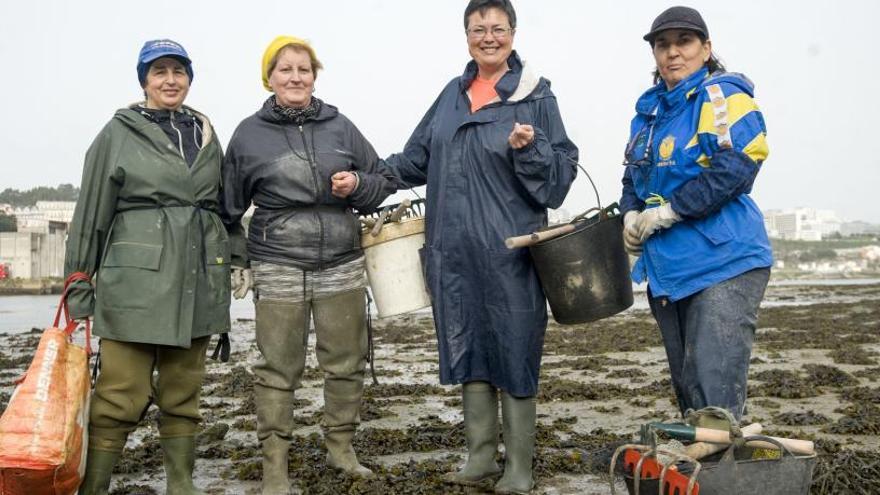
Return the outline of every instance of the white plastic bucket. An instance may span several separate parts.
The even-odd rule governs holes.
[[[364,250],[368,278],[380,318],[407,313],[430,306],[431,302],[427,292],[419,255],[419,251],[425,244],[425,228],[424,217],[414,217],[383,225],[379,235],[374,236],[368,231],[362,232],[361,243]]]

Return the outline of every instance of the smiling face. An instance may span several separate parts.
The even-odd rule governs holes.
[[[280,105],[286,107],[303,108],[309,105],[314,88],[315,74],[309,54],[306,50],[288,47],[278,53],[277,61],[269,76],[269,83],[276,97],[276,102]]]
[[[146,107],[151,109],[178,110],[182,105],[188,93],[190,81],[184,65],[178,60],[172,57],[162,57],[151,63],[147,73],[144,89],[146,96]]]
[[[677,84],[702,68],[711,56],[711,40],[704,41],[693,31],[677,29],[670,29],[659,33],[654,40],[653,53],[659,74],[670,90]]]
[[[508,16],[502,9],[492,7],[482,13],[475,11],[468,18],[467,34],[469,53],[478,65],[481,77],[490,78],[507,69],[506,62],[511,53],[515,32],[511,27]]]

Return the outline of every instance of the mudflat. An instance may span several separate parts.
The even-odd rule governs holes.
[[[747,422],[761,422],[766,434],[814,440],[819,453],[812,493],[878,493],[880,475],[880,285],[770,286],[759,316],[759,327],[751,366]],[[375,321],[377,386],[368,381],[355,447],[363,463],[378,473],[375,480],[357,480],[340,475],[326,466],[321,436],[322,376],[314,357],[314,334],[310,340],[310,354],[302,388],[297,393],[295,435],[290,458],[291,479],[303,494],[447,494],[491,492],[491,484],[470,489],[442,483],[442,474],[457,468],[466,455],[461,413],[460,387],[438,385],[436,342],[431,318],[426,314]],[[607,472],[614,447],[633,438],[642,423],[675,419],[677,415],[658,329],[647,310],[633,309],[615,317],[586,325],[562,326],[551,323],[547,331],[538,406],[537,452],[535,462],[538,494],[609,494]],[[254,321],[240,320],[234,323],[232,360],[228,363],[209,362],[202,397],[203,430],[200,436],[196,469],[197,485],[213,495],[258,493],[261,473],[259,449],[256,438],[252,366],[260,356],[253,339]],[[111,489],[117,494],[163,493],[164,475],[156,427],[158,411],[152,407],[137,432],[131,437]],[[39,339],[39,329],[28,333],[0,334],[0,407],[6,407],[15,379],[24,371]]]

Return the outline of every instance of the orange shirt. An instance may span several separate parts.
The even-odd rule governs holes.
[[[472,114],[499,96],[495,90],[495,85],[496,81],[476,77],[472,82],[470,88],[471,110]]]

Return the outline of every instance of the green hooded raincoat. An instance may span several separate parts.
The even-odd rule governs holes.
[[[228,331],[230,289],[228,236],[217,214],[221,177],[222,150],[207,119],[194,111],[203,125],[203,146],[191,168],[161,129],[132,108],[120,109],[93,142],[86,156],[80,193],[67,243],[65,273],[84,272],[93,277],[92,285],[79,283],[69,299],[72,318],[93,316],[95,335],[119,341],[188,347],[193,339]]]

